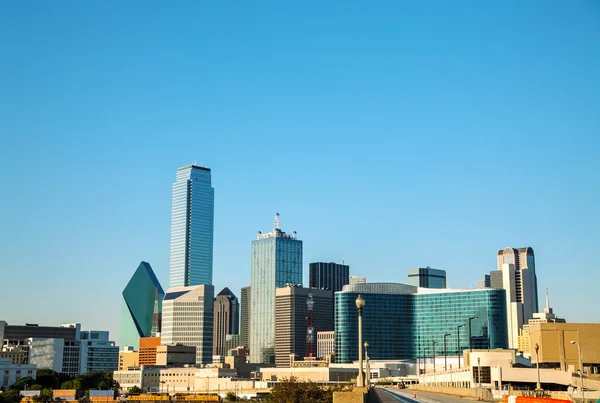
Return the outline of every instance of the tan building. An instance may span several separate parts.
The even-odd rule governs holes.
[[[119,362],[118,369],[121,371],[126,370],[131,367],[139,367],[139,352],[135,351],[120,351],[119,354]]]
[[[196,347],[192,346],[174,345],[161,345],[156,347],[156,365],[173,366],[194,365],[196,361]]]
[[[579,359],[578,344],[581,350],[584,373],[596,374],[600,372],[600,324],[574,323],[536,323],[530,326],[530,341],[532,356],[532,362],[536,363],[536,354],[533,346],[540,345],[538,350],[540,367],[559,369],[563,371],[579,371]],[[574,340],[577,344],[571,344]]]
[[[317,333],[317,358],[323,358],[327,356],[335,355],[335,346],[334,331],[321,331]]]
[[[232,390],[240,385],[234,380],[236,373],[235,369],[219,368],[197,368],[193,367],[183,368],[157,368],[150,367],[129,371],[115,371],[112,378],[119,383],[124,391],[134,386],[141,388],[145,392],[162,392],[171,394],[181,392],[214,392]],[[251,382],[244,387],[253,387]]]
[[[549,299],[548,292],[546,289],[546,306],[542,312],[533,314],[533,319],[530,319],[526,325],[524,325],[520,332],[518,339],[518,349],[522,352],[524,357],[530,358],[533,351],[531,351],[530,338],[530,327],[536,323],[565,323],[565,319],[557,318],[549,304]]]
[[[18,364],[23,365],[29,363],[29,352],[26,346],[17,345],[15,346],[8,346],[4,348],[4,349],[0,351],[0,359],[10,359],[12,364],[16,365]]]
[[[161,341],[161,337],[148,337],[144,338],[140,338],[139,345],[139,365],[155,365],[156,361],[157,347],[160,346]]]

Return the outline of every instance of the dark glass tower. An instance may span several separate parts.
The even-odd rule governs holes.
[[[237,297],[226,287],[217,295],[214,301],[213,311],[214,313],[213,318],[214,322],[213,331],[213,355],[225,355],[226,351],[226,335],[231,334],[239,334],[239,303]]]
[[[348,265],[333,263],[316,262],[309,264],[309,283],[312,288],[317,289],[326,289],[334,292],[341,291],[343,286],[349,284],[349,267]]]
[[[145,262],[141,262],[122,293],[122,302],[120,336],[120,346],[132,346],[137,350],[139,343],[139,337],[151,337],[153,332],[161,331],[157,327],[160,322],[160,315],[162,311],[162,301],[164,297],[164,292],[149,263]]]

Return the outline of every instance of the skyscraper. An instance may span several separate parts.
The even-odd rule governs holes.
[[[206,364],[212,362],[213,328],[213,308],[214,288],[211,284],[186,287],[177,287],[168,289],[163,301],[162,330],[161,343],[165,345],[173,345],[178,344],[196,347],[196,364]]]
[[[347,265],[335,263],[314,262],[309,264],[309,285],[315,289],[324,289],[331,290],[334,292],[341,291],[343,286],[349,283],[349,266]]]
[[[176,287],[212,284],[213,240],[214,206],[214,190],[211,185],[211,169],[204,167],[191,165],[177,169],[176,180],[172,187],[172,210],[171,233],[170,268],[170,288]]]
[[[501,273],[502,281],[502,287],[506,292],[507,319],[509,342],[509,348],[518,348],[518,340],[519,332],[538,309],[537,280],[535,272],[535,262],[533,249],[529,247],[516,249],[512,248],[508,248],[498,251],[497,258],[498,269]]]
[[[438,288],[436,289],[446,288],[446,274],[445,270],[433,269],[428,266],[424,268],[409,269],[408,274],[408,284],[419,287],[428,288]]]
[[[241,288],[241,307],[240,330],[240,344],[250,350],[249,339],[250,322],[251,292],[251,286],[246,286]]]
[[[213,332],[213,355],[226,355],[226,334],[239,334],[239,303],[237,297],[226,287],[217,295],[214,301],[213,316],[214,323]]]
[[[329,290],[312,289],[291,285],[276,289],[275,326],[276,331],[275,346],[276,363],[278,367],[288,367],[290,363],[290,355],[294,353],[295,359],[302,359],[310,355],[316,358],[317,350],[317,344],[316,333],[322,331],[332,331],[334,326],[333,291]],[[307,332],[309,325],[309,318],[311,318],[313,339],[312,346],[312,351],[308,352]],[[309,301],[312,309],[312,314],[308,313]]]
[[[275,228],[267,234],[258,233],[258,239],[252,242],[251,255],[251,285],[252,289],[250,327],[250,361],[254,363],[274,363],[275,355],[274,349],[275,335],[275,287],[282,287],[288,284],[302,284],[302,241],[296,239],[296,231],[289,235],[280,230],[279,214],[275,214]]]
[[[160,315],[162,308],[162,301],[164,296],[164,292],[149,263],[142,261],[124,289],[122,293],[121,306],[120,347],[131,346],[137,350],[139,346],[139,339],[143,337],[151,337],[153,330],[160,333],[160,329],[153,328],[157,321],[156,315]]]

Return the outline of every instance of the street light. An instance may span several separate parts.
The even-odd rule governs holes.
[[[540,379],[539,360],[539,345],[537,342],[534,347],[535,348],[536,356],[537,377],[537,385],[536,390],[538,391],[542,391]]]
[[[433,365],[434,373],[434,375],[436,371],[435,360],[435,346],[437,343],[436,341],[432,341],[433,360]]]
[[[457,328],[457,347],[458,365],[459,370],[460,368],[460,353],[461,355],[460,346],[460,328],[465,326],[464,324],[462,325],[458,325]]]
[[[481,372],[480,361],[480,357],[477,358],[478,366],[478,378],[479,388],[481,388]]]
[[[366,364],[365,362],[366,384],[369,388],[370,386],[370,365],[368,353],[368,349],[369,345],[368,342],[365,342],[364,344],[365,352],[365,356]]]
[[[355,301],[358,312],[358,334],[359,364],[359,371],[357,379],[357,387],[364,387],[363,367],[362,354],[362,349],[363,345],[362,340],[362,312],[365,305],[365,301],[360,294]]]
[[[444,359],[445,363],[444,370],[447,371],[447,346],[446,337],[452,335],[448,333],[446,335],[445,333],[443,337],[444,345]]]
[[[585,397],[583,381],[583,371],[582,356],[581,351],[580,344],[574,340],[571,340],[570,343],[573,344],[577,345],[578,349],[579,360],[580,372],[580,379],[582,394],[582,399],[583,403],[585,403]]]
[[[472,351],[472,340],[471,325],[471,321],[475,319],[477,319],[476,315],[475,317],[472,317],[468,318],[468,322],[469,338],[469,349],[471,353]]]

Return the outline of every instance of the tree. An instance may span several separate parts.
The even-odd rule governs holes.
[[[33,399],[35,403],[47,403],[52,401],[52,391],[48,389],[42,389],[39,396],[34,396]]]
[[[138,395],[142,393],[142,391],[138,386],[134,386],[130,388],[129,389],[127,392],[129,395]]]
[[[229,401],[234,402],[232,401],[237,401],[237,396],[235,392],[231,391],[228,391],[226,395],[226,400]]]

